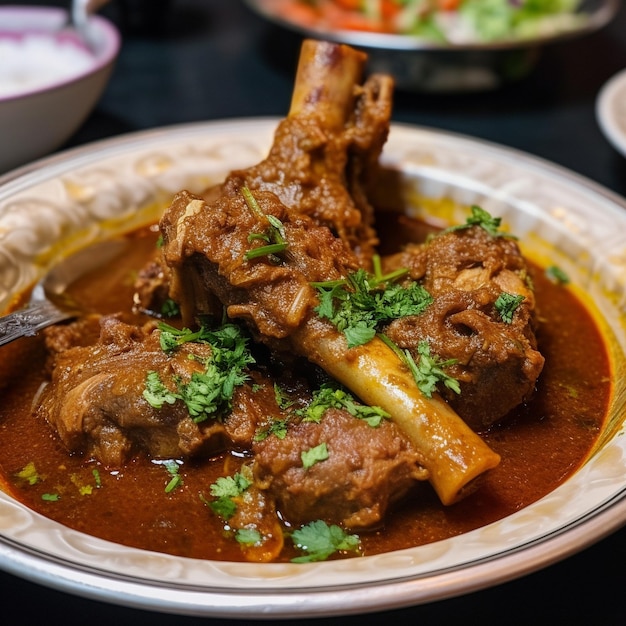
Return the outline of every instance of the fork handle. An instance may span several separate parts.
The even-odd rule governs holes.
[[[58,308],[50,301],[45,301],[38,303],[32,304],[27,308],[16,311],[0,318],[0,346],[5,345],[21,337],[34,336],[42,329],[58,322],[75,317],[74,313],[67,311],[63,311]]]

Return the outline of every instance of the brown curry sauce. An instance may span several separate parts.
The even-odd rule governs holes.
[[[45,378],[45,354],[41,337],[22,339],[2,348],[0,367],[0,481],[13,497],[32,509],[71,528],[120,544],[194,558],[243,561],[241,548],[203,501],[218,476],[234,474],[242,460],[233,453],[202,462],[185,462],[180,469],[182,484],[168,494],[165,489],[171,478],[165,467],[146,458],[136,458],[119,472],[109,472],[94,461],[69,455],[48,425],[31,416],[32,401]],[[534,397],[529,404],[517,408],[504,423],[482,434],[490,447],[502,456],[501,464],[487,475],[481,489],[456,505],[443,507],[428,484],[421,485],[388,515],[384,528],[359,534],[366,555],[411,547],[461,534],[502,518],[534,502],[557,487],[580,466],[589,453],[603,426],[611,393],[610,366],[605,343],[592,315],[567,287],[552,283],[535,265],[533,277],[541,323],[537,334],[540,348],[547,360]],[[133,277],[154,246],[155,233],[143,229],[132,235],[136,240],[131,253],[93,277],[76,285],[81,301],[103,314],[129,309],[132,303]],[[40,480],[32,485],[16,475],[33,462]],[[288,541],[282,557],[286,561],[296,555]],[[411,233],[405,222],[400,229],[387,227],[387,231]],[[59,494],[58,500],[46,501],[43,494]]]

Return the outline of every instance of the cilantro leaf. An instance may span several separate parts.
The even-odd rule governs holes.
[[[246,528],[242,528],[237,530],[235,534],[235,538],[237,542],[246,545],[251,545],[260,544],[262,539],[262,534],[256,529]]]
[[[165,493],[170,493],[179,486],[182,485],[182,477],[179,473],[179,466],[177,462],[173,460],[168,460],[163,463],[169,474],[171,478],[165,488]]]
[[[417,363],[409,350],[402,350],[385,335],[381,334],[380,337],[396,354],[406,365],[410,370],[417,385],[421,392],[425,395],[430,398],[436,389],[437,385],[441,382],[446,387],[458,394],[461,390],[458,381],[446,373],[443,368],[447,367],[456,363],[457,359],[450,359],[443,361],[438,360],[431,355],[429,343],[426,340],[420,341],[417,347],[417,351],[419,358]]]
[[[512,294],[503,291],[496,300],[494,305],[504,323],[511,324],[515,312],[521,303],[525,298],[525,296]]]
[[[345,389],[335,383],[326,383],[313,393],[313,399],[306,408],[297,410],[296,414],[304,418],[305,421],[310,421],[319,422],[327,409],[334,408],[344,410],[357,418],[365,420],[370,426],[375,427],[379,425],[383,419],[391,417],[390,415],[380,407],[364,405],[357,402],[353,396]]]
[[[294,546],[308,554],[293,558],[291,562],[302,563],[323,561],[336,552],[341,551],[359,551],[360,541],[358,535],[348,534],[337,525],[329,525],[321,520],[316,520],[294,531],[291,536]]]
[[[265,256],[273,263],[280,263],[281,259],[279,255],[288,249],[288,245],[285,239],[286,235],[284,226],[278,218],[272,215],[265,215],[248,187],[243,187],[241,191],[247,206],[254,215],[262,221],[267,222],[267,227],[265,231],[261,233],[250,233],[248,236],[248,242],[261,240],[267,244],[259,247],[252,248],[245,253],[246,261]]]
[[[277,383],[274,383],[274,396],[277,404],[280,409],[286,409],[293,405],[294,402],[289,398]]]
[[[508,233],[504,233],[499,230],[501,223],[501,218],[491,216],[491,214],[477,205],[470,206],[471,214],[467,218],[465,223],[452,226],[442,231],[442,234],[455,231],[469,228],[473,226],[478,226],[482,228],[493,237],[503,237],[516,238]]]
[[[27,482],[29,485],[33,485],[37,483],[41,478],[38,473],[36,469],[35,463],[31,461],[20,471],[15,474],[16,477]]]
[[[322,442],[321,444],[301,452],[301,457],[303,468],[308,469],[317,463],[329,459],[329,453],[326,443]]]
[[[216,497],[237,497],[251,485],[251,481],[242,474],[238,472],[232,476],[224,477],[219,477],[210,487],[210,494]]]
[[[427,341],[422,341],[418,343],[417,351],[420,357],[417,365],[418,379],[418,387],[427,397],[431,397],[438,383],[442,383],[448,388],[452,390],[456,393],[460,393],[460,387],[458,381],[444,372],[443,368],[456,363],[456,359],[449,359],[445,361],[439,361],[431,356],[430,347]]]
[[[161,316],[170,318],[173,317],[177,317],[180,313],[180,309],[178,304],[172,299],[168,297],[163,303],[161,307]]]
[[[271,435],[273,435],[280,439],[285,439],[287,432],[287,425],[289,421],[289,417],[284,419],[272,419],[271,423],[265,428],[261,429],[255,434],[254,439],[255,442],[259,442],[264,440]]]
[[[433,299],[426,289],[418,283],[412,281],[407,288],[392,282],[406,271],[395,272],[390,277],[371,275],[361,267],[356,272],[349,274],[345,280],[313,283],[314,287],[318,290],[319,304],[315,310],[321,318],[330,320],[340,332],[345,334],[349,348],[364,344],[371,340],[381,326],[401,317],[420,314],[432,303]]]
[[[570,281],[569,276],[562,269],[557,266],[552,265],[546,268],[545,273],[546,277],[552,282],[556,284],[568,284]]]
[[[144,399],[153,407],[159,409],[165,404],[173,404],[179,397],[179,395],[169,390],[164,384],[157,371],[149,371],[146,377],[145,388],[143,395]]]
[[[237,509],[236,499],[253,483],[243,474],[238,472],[232,476],[226,477],[219,477],[210,487],[210,494],[217,499],[215,501],[204,501],[214,513],[227,520],[234,515]]]
[[[186,329],[178,329],[162,322],[159,326],[161,348],[167,353],[172,353],[186,343],[199,343],[211,345],[211,357],[205,360],[205,372],[194,372],[188,382],[184,383],[178,379],[174,379],[176,391],[169,389],[163,382],[157,372],[149,372],[146,379],[146,388],[143,393],[144,398],[155,408],[160,409],[166,403],[171,404],[182,399],[194,421],[200,422],[229,407],[236,387],[244,383],[248,378],[246,367],[255,361],[248,348],[248,340],[236,324],[225,324],[215,329],[210,329],[203,324],[197,332]]]

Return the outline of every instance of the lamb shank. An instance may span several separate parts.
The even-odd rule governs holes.
[[[108,467],[120,466],[138,452],[157,457],[209,456],[226,449],[248,453],[257,501],[293,524],[320,518],[351,528],[377,527],[391,504],[427,480],[443,503],[449,505],[468,495],[500,460],[478,434],[531,395],[543,364],[534,335],[535,309],[528,269],[516,243],[472,224],[380,259],[377,255],[378,237],[370,194],[389,129],[393,83],[388,76],[372,76],[362,82],[366,56],[346,45],[304,41],[289,115],[279,125],[266,159],[248,169],[231,172],[222,183],[197,196],[184,190],[177,194],[159,222],[164,244],[142,274],[136,304],[169,297],[181,310],[180,327],[195,332],[211,319],[245,326],[256,348],[272,360],[273,373],[249,359],[224,409],[199,418],[190,413],[182,389],[199,376],[206,376],[216,348],[193,343],[168,352],[162,349],[163,328],[152,322],[138,329],[115,316],[97,320],[100,336],[86,343],[80,324],[48,330],[52,376],[36,411],[56,428],[69,450],[95,456]],[[324,293],[335,295],[346,285],[372,285],[372,299],[382,297],[379,275],[394,276],[391,291],[405,295],[415,288],[427,294],[424,309],[392,313],[364,341],[355,343],[323,307]],[[357,418],[343,405],[333,405],[316,421],[301,415],[315,393],[311,380],[317,378],[352,392],[355,404],[376,408],[385,419],[374,427]],[[423,390],[416,377],[425,347],[458,384]],[[274,396],[275,386],[298,390],[299,410],[285,409]],[[156,377],[166,401],[151,403],[144,387],[148,376]],[[327,449],[324,461],[303,467],[302,454],[323,444]],[[504,294],[517,304],[504,319],[496,302]],[[271,560],[281,542],[262,548],[253,560]],[[308,363],[310,380],[296,380],[294,370],[301,361]],[[286,425],[281,437],[274,436],[268,414]],[[355,303],[354,294],[344,290],[336,301]],[[252,519],[261,514],[253,508],[239,513]]]
[[[184,322],[191,325],[198,316],[214,312],[216,303],[225,306],[229,318],[244,320],[255,337],[277,353],[301,355],[342,383],[364,402],[385,409],[417,449],[442,502],[449,504],[463,496],[478,477],[498,464],[499,458],[437,394],[427,398],[416,386],[406,365],[377,337],[362,346],[349,348],[341,331],[315,313],[320,300],[312,284],[342,280],[358,268],[371,267],[374,246],[373,215],[355,172],[367,172],[370,181],[389,125],[390,78],[373,77],[363,86],[359,85],[365,57],[347,46],[306,40],[298,70],[292,108],[280,126],[268,158],[256,167],[231,173],[224,182],[203,198],[181,191],[161,219],[164,259],[171,273],[170,297],[180,303]],[[370,120],[371,129],[363,130],[364,120]]]

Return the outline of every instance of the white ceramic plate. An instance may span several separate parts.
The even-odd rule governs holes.
[[[181,558],[114,545],[70,529],[35,514],[5,494],[0,492],[0,569],[63,591],[113,603],[175,613],[216,617],[314,617],[388,609],[434,601],[498,584],[551,564],[597,541],[626,523],[626,435],[622,424],[626,402],[626,249],[623,234],[626,230],[626,203],[615,195],[574,174],[530,156],[468,138],[394,124],[384,155],[386,164],[402,172],[402,186],[409,199],[449,197],[464,205],[475,203],[503,218],[508,228],[529,244],[529,253],[559,264],[594,301],[614,335],[611,342],[616,391],[612,407],[613,427],[600,448],[572,478],[542,500],[498,522],[460,536],[423,546],[376,556],[310,564],[260,564],[217,562]],[[223,177],[230,169],[251,165],[266,155],[277,120],[261,119],[198,124],[141,133],[94,144],[47,159],[0,179],[0,311],[14,293],[26,287],[63,248],[72,248],[135,225],[142,208],[185,187],[197,191]]]
[[[609,80],[600,91],[596,103],[596,114],[599,126],[609,141],[617,151],[626,157],[626,68]]]

